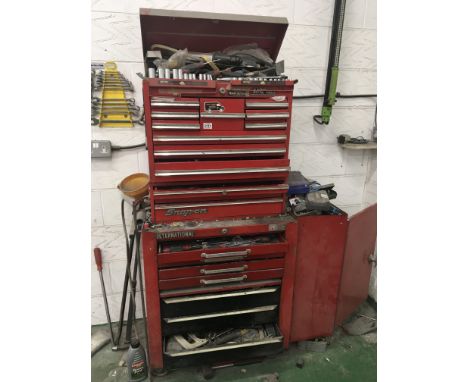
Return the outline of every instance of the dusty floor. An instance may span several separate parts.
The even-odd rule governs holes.
[[[377,356],[376,352],[377,344],[377,333],[375,332],[360,336],[349,336],[339,327],[335,332],[325,353],[318,353],[302,350],[294,343],[289,350],[274,357],[266,359],[261,363],[232,367],[216,370],[213,381],[272,382],[278,381],[297,382],[307,381],[332,382],[369,382],[377,380]],[[110,343],[92,357],[92,382],[121,382],[128,381],[125,368],[117,366],[124,352],[112,352]],[[183,370],[173,371],[162,377],[153,377],[153,381],[170,382],[178,382],[201,381],[205,380],[197,368],[188,368]],[[360,308],[359,313],[375,317],[375,311],[366,304]],[[92,327],[92,331],[103,330],[105,326]],[[296,364],[301,359],[304,363],[300,369]]]

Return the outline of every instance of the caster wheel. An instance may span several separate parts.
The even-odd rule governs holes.
[[[159,377],[164,376],[168,374],[168,370],[164,368],[160,368],[162,369],[151,369],[151,375],[155,377]]]
[[[215,374],[215,370],[208,366],[202,366],[200,372],[203,377],[205,380],[209,380],[213,378]]]

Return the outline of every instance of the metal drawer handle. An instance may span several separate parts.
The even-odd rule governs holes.
[[[217,269],[212,270],[202,269],[200,271],[201,274],[208,275],[224,273],[236,272],[240,272],[244,271],[248,269],[248,267],[247,265],[243,265],[245,266],[231,268]]]
[[[265,119],[284,118],[289,118],[290,114],[288,113],[247,113],[246,116],[247,119]]]
[[[152,128],[156,130],[200,130],[200,125],[198,124],[154,124],[153,123]],[[154,138],[153,141],[160,141],[160,139]]]
[[[224,293],[204,294],[191,296],[187,296],[168,298],[163,299],[163,302],[167,304],[173,304],[189,302],[198,301],[203,301],[207,300],[229,298],[234,297],[238,297],[250,295],[265,294],[274,293],[279,289],[276,287],[267,287],[269,288],[255,289],[251,289]]]
[[[165,191],[154,191],[153,196],[170,196],[174,195],[201,194],[213,194],[220,193],[223,195],[227,195],[228,193],[239,192],[271,191],[275,191],[288,190],[289,186],[285,184],[279,184],[281,185],[276,185],[264,187],[255,187],[235,188],[217,189],[213,189],[203,190],[205,189],[174,191],[175,190]]]
[[[241,118],[245,118],[245,114],[243,113],[217,113],[201,112],[200,115],[201,117],[215,119],[230,119]]]
[[[152,101],[150,106],[169,107],[199,107],[199,102],[195,101],[191,102],[187,101]]]
[[[263,168],[244,168],[211,170],[203,170],[205,169],[197,170],[173,170],[175,171],[167,170],[155,171],[155,176],[179,176],[202,175],[216,175],[235,174],[258,173],[269,172],[269,173],[290,171],[290,167],[267,168],[261,167]]]
[[[255,154],[282,154],[286,152],[286,148],[282,148],[276,149],[273,148],[269,149],[239,149],[217,150],[206,150],[202,151],[190,150],[158,150],[154,152],[154,157],[162,157],[185,156],[198,156],[221,155],[232,155]]]
[[[243,251],[237,251],[218,253],[213,253],[209,254],[205,253],[201,253],[201,257],[206,259],[219,258],[225,257],[240,256],[242,257],[247,256],[251,253],[251,249],[247,249]]]
[[[151,115],[152,118],[173,119],[188,119],[199,118],[199,113],[194,113],[174,112],[152,112]]]
[[[260,123],[246,123],[245,126],[246,129],[283,129],[287,128],[287,123],[268,123],[264,124]]]
[[[159,136],[153,137],[153,141],[158,142],[232,142],[230,141],[239,142],[273,141],[285,141],[287,137],[284,135],[261,135],[257,136]],[[171,126],[176,126],[180,129],[184,128],[189,129],[200,129],[200,125],[168,125],[159,124],[157,125],[153,125],[153,129],[177,129]],[[249,124],[253,126],[251,127],[246,126],[246,128],[287,128],[287,123],[280,123],[278,124],[264,124],[266,127],[262,127],[263,124]]]
[[[237,277],[222,279],[209,280],[201,279],[200,282],[203,285],[211,285],[224,283],[237,282],[243,281],[247,279],[247,275],[244,275],[240,277]]]
[[[289,106],[288,103],[284,102],[246,102],[246,107],[257,108],[269,108],[267,109],[276,108],[286,108]]]

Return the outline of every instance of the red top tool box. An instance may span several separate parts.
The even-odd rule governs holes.
[[[151,183],[152,218],[154,222],[163,222],[198,219],[204,220],[250,216],[263,216],[283,213],[287,188],[286,181],[289,169],[288,153],[294,82],[284,76],[228,77],[218,74],[218,80],[207,80],[205,74],[193,79],[191,73],[180,73],[174,68],[167,77],[144,79],[143,85],[146,127]],[[213,52],[234,45],[255,43],[275,61],[287,27],[287,20],[283,18],[271,18],[142,9],[140,13],[144,54],[152,48],[169,46],[178,49],[188,48],[192,51]]]

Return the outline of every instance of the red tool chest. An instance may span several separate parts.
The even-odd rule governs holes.
[[[227,363],[242,359],[264,357],[289,346],[290,333],[297,233],[297,223],[285,211],[289,165],[288,154],[294,81],[238,78],[230,80],[207,80],[156,78],[144,78],[143,91],[150,177],[151,222],[142,234],[150,361],[152,369],[169,368],[198,364]],[[285,18],[245,17],[142,9],[140,15],[144,53],[155,43],[204,52],[221,50],[231,45],[255,42],[275,60],[288,24]],[[180,349],[174,340],[181,335],[187,338],[198,333],[225,329],[257,332],[258,336],[240,343],[228,342],[214,346]]]

